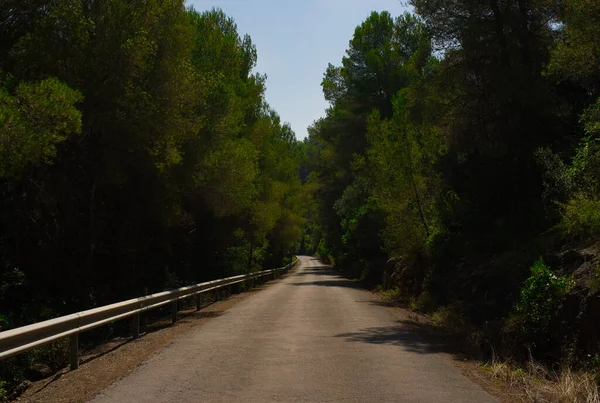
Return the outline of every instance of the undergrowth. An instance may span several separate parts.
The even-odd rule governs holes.
[[[530,275],[522,285],[518,300],[510,316],[499,324],[495,334],[502,334],[510,339],[498,339],[489,336],[487,327],[474,327],[468,320],[460,303],[435,309],[434,298],[425,291],[417,298],[406,297],[399,287],[381,291],[382,297],[428,315],[431,324],[459,342],[462,352],[482,360],[496,347],[501,347],[503,357],[520,356],[515,349],[516,345],[533,347],[540,346],[547,337],[549,326],[565,296],[574,288],[575,282],[571,276],[563,276],[553,270],[540,258],[530,269]],[[598,384],[600,380],[600,365],[595,361],[589,365],[579,365],[577,370],[557,364],[557,370],[534,360],[530,349],[529,359],[500,361],[494,353],[490,362],[482,364],[482,368],[491,373],[492,377],[502,381],[516,391],[516,399],[527,402],[588,403],[600,403]],[[588,286],[594,294],[600,290],[600,265],[596,265],[594,275],[588,282]]]
[[[531,358],[522,368],[512,361],[500,361],[494,357],[491,362],[482,365],[483,369],[489,372],[494,379],[500,380],[516,391],[515,400],[534,403],[600,403],[600,395],[596,381],[597,373],[581,371],[574,371],[569,368],[564,368],[558,371],[551,370]]]

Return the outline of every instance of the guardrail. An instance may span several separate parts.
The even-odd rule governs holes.
[[[146,311],[160,307],[167,304],[172,304],[172,323],[177,321],[178,301],[192,297],[196,297],[196,310],[200,309],[200,294],[215,290],[216,301],[220,299],[220,289],[227,287],[227,293],[231,296],[231,285],[252,281],[254,283],[256,279],[270,276],[274,279],[294,266],[298,260],[296,260],[285,267],[216,280],[141,297],[96,308],[9,330],[0,333],[0,359],[8,358],[59,339],[70,337],[70,366],[72,370],[79,368],[79,348],[78,337],[79,333],[128,317],[132,317],[132,333],[133,339],[139,337],[140,314]]]

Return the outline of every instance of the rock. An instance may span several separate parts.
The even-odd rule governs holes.
[[[561,267],[562,271],[569,274],[573,273],[576,269],[584,263],[586,259],[579,251],[575,250],[568,250],[562,254],[560,259]]]
[[[45,378],[52,375],[53,371],[48,365],[44,364],[35,364],[29,368],[25,371],[24,376],[29,380],[33,381],[37,381]]]

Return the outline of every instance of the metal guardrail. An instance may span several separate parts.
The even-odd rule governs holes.
[[[220,299],[220,290],[226,287],[229,296],[232,285],[251,281],[270,276],[274,279],[291,269],[299,260],[296,260],[285,267],[216,280],[185,287],[137,298],[112,304],[9,330],[0,333],[0,359],[8,358],[59,339],[66,337],[70,337],[70,365],[72,370],[77,369],[79,365],[79,354],[78,337],[79,333],[128,317],[132,317],[132,338],[139,338],[140,313],[172,303],[172,323],[177,321],[178,301],[187,298],[196,297],[196,309],[200,310],[201,294],[214,290],[216,300]]]

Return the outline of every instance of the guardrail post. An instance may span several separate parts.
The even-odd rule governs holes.
[[[215,291],[215,301],[219,301],[220,299],[220,291],[221,290],[217,289]]]
[[[177,320],[178,302],[177,300],[176,300],[172,302],[172,323],[175,323]]]
[[[232,286],[230,285],[228,285],[227,290],[227,298],[229,298],[232,294]]]
[[[140,329],[140,314],[139,312],[135,314],[134,314],[132,318],[132,335],[133,339],[135,339],[139,337]]]
[[[196,295],[196,299],[195,297],[196,303],[196,309],[198,312],[201,308],[201,294],[199,293],[197,294]]]
[[[77,333],[69,336],[70,342],[70,368],[71,370],[75,370],[79,368],[79,354],[78,339],[78,335]]]

